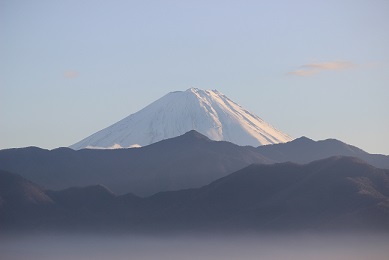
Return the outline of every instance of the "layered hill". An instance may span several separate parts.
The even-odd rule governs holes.
[[[273,163],[260,154],[252,147],[241,147],[228,142],[215,142],[193,130],[181,136],[162,141],[141,148],[105,150],[85,149],[76,151],[68,148],[59,148],[50,151],[34,147],[4,150],[0,150],[0,168],[6,170],[17,173],[28,179],[33,181],[48,189],[62,189],[74,186],[82,186],[102,184],[117,194],[122,194],[130,192],[143,196],[150,195],[157,192],[171,190],[200,187],[253,163]]]
[[[50,210],[37,215],[32,215],[27,211],[20,211],[15,225],[28,219],[31,226],[36,222],[41,223],[41,228],[72,228],[110,229],[124,231],[150,232],[180,230],[254,230],[262,231],[319,230],[366,230],[389,231],[389,170],[375,168],[358,159],[350,157],[332,157],[304,165],[285,163],[269,165],[251,165],[201,188],[167,192],[162,192],[146,198],[140,198],[131,194],[116,196],[102,186],[96,186],[81,188],[72,188],[61,191],[46,191],[42,189],[38,191],[50,199],[39,200],[42,204],[48,202],[55,205]],[[6,201],[15,202],[23,190],[14,185],[15,191]],[[2,211],[3,217],[8,218],[8,211]],[[3,184],[7,185],[10,180],[5,178]],[[27,181],[18,182],[20,186]],[[0,171],[0,178],[5,174]]]
[[[159,225],[202,227],[219,227],[223,229],[236,228],[257,228],[263,230],[285,230],[302,228],[306,229],[361,228],[389,229],[389,170],[378,169],[369,165],[358,159],[351,157],[332,157],[327,159],[316,161],[306,165],[284,163],[269,165],[252,165],[216,181],[202,188],[182,191],[160,193],[146,199],[148,207],[155,208],[154,214],[142,216],[148,221],[152,222],[159,221]]]
[[[389,169],[389,156],[371,154],[337,140],[331,139],[317,142],[304,137],[282,144],[262,146],[256,148],[248,146],[239,146],[225,141],[212,141],[207,137],[195,131],[191,131],[181,136],[161,141],[145,147],[133,149],[96,150],[92,149],[73,150],[68,148],[59,148],[50,151],[34,147],[0,150],[0,169],[16,173],[48,189],[58,190],[74,186],[103,185],[117,194],[123,194],[130,192],[140,196],[147,196],[159,192],[201,187],[253,163],[260,164],[269,164],[277,162],[285,162],[306,163],[334,156],[350,156],[359,158],[376,167]]]

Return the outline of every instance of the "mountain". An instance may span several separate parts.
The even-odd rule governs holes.
[[[257,151],[265,157],[273,161],[280,162],[287,162],[306,163],[334,156],[347,156],[356,157],[361,159],[376,167],[389,169],[389,156],[377,154],[370,154],[354,146],[347,144],[335,139],[331,139],[316,141],[310,139],[306,137],[301,137],[289,142],[281,144],[267,145],[258,147]]]
[[[141,110],[98,132],[70,146],[70,148],[78,150],[84,148],[101,148],[136,147],[148,145],[162,140],[179,136],[191,130],[195,130],[213,140],[220,141],[228,141],[240,145],[248,145],[255,146],[286,142],[292,140],[292,138],[276,129],[257,116],[249,112],[217,90],[203,90],[191,88],[185,91],[181,91],[171,92],[147,106]]]
[[[102,184],[117,194],[122,194],[131,192],[141,196],[151,195],[156,192],[200,187],[253,163],[273,163],[260,154],[252,146],[242,147],[228,142],[215,142],[193,130],[181,136],[161,141],[145,147],[134,149],[97,150],[93,149],[74,150],[67,148],[59,148],[50,151],[34,147],[0,150],[0,168],[8,171],[17,173],[26,178],[33,181],[46,188],[55,190],[68,188],[74,186],[85,186]]]
[[[38,228],[52,228],[78,231],[82,228],[97,230],[118,230],[122,232],[150,232],[184,230],[215,230],[215,229],[240,231],[245,230],[256,231],[325,230],[366,230],[389,231],[389,170],[378,169],[354,157],[332,157],[303,165],[291,163],[283,163],[268,165],[251,165],[200,188],[158,193],[150,197],[140,198],[131,194],[116,196],[102,186],[97,186],[70,188],[62,191],[44,191],[38,188],[38,192],[48,198],[42,201],[56,205],[45,212],[41,211],[37,214],[31,214],[31,211],[17,211],[14,224],[23,223],[28,219],[29,225],[35,227],[37,222],[41,224]],[[0,177],[4,186],[17,188],[7,200],[19,203],[16,198],[23,196],[24,190],[9,184],[15,177],[2,179],[3,172],[0,172]],[[9,211],[2,211],[2,217],[9,218]],[[29,182],[20,177],[17,177],[19,184]],[[7,222],[4,228],[11,227]]]

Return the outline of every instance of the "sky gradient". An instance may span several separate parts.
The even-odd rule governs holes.
[[[385,0],[269,1],[126,1],[55,1],[1,0],[0,8],[0,149],[14,147],[37,146],[50,149],[70,145],[95,132],[135,112],[169,92],[194,87],[205,89],[216,89],[282,131],[294,137],[306,136],[315,139],[335,138],[373,153],[389,154],[389,2]]]

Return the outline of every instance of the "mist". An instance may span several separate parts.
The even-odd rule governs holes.
[[[0,258],[10,260],[79,259],[94,259],[98,260],[109,259],[113,260],[120,259],[167,259],[171,260],[194,259],[284,259],[292,260],[313,259],[323,260],[332,259],[359,259],[364,260],[387,259],[389,255],[389,235],[383,234],[295,234],[291,233],[287,234],[188,234],[133,235],[93,234],[70,234],[58,233],[30,234],[3,234],[0,238]]]

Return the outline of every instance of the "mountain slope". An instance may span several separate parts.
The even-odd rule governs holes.
[[[181,136],[140,148],[132,149],[98,150],[85,149],[76,151],[68,148],[61,148],[50,151],[32,147],[28,148],[0,150],[0,165],[2,169],[17,173],[28,179],[33,181],[48,189],[63,189],[73,186],[84,186],[102,184],[117,194],[123,194],[129,192],[142,196],[150,195],[157,192],[171,190],[200,187],[253,163],[271,163],[272,161],[265,158],[252,147],[241,147],[228,142],[215,142],[193,130]]]
[[[17,174],[11,173],[6,171],[0,170],[0,231],[5,226],[17,226],[21,228],[28,226],[32,223],[37,224],[41,222],[35,220],[46,214],[50,217],[50,213],[54,211],[54,201],[45,193],[43,189],[34,183],[25,179]]]
[[[39,186],[23,178],[17,174],[11,173],[6,171],[0,170],[0,201],[1,199],[0,207],[6,207],[13,204],[24,205],[52,204],[52,200],[45,194]]]
[[[191,130],[195,130],[199,132],[213,140],[220,141],[220,140],[229,141],[239,145],[249,145],[254,146],[284,142],[292,140],[292,138],[276,129],[257,116],[249,112],[218,91],[216,90],[201,90],[194,88],[183,91],[178,91],[169,93],[141,110],[102,130],[70,146],[73,149],[80,149],[90,147],[108,148],[113,147],[129,147],[138,145],[143,146],[163,140],[181,135]]]

